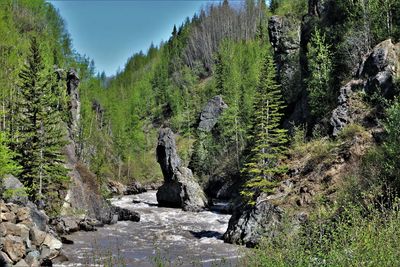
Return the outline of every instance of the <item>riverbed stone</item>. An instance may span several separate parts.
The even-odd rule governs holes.
[[[29,266],[25,260],[23,259],[21,259],[21,260],[17,262],[14,266],[22,267],[26,267]]]
[[[37,245],[35,246],[40,246],[42,244],[46,237],[46,232],[44,232],[40,230],[36,227],[32,227],[30,230],[30,238],[32,242],[32,244]]]
[[[124,193],[126,195],[138,194],[146,192],[147,190],[142,184],[136,181],[126,187],[126,189]]]
[[[0,251],[0,266],[2,266],[7,264],[11,264],[13,263],[12,261],[6,253],[2,251]]]
[[[36,250],[32,250],[34,251],[30,251],[25,258],[26,263],[30,266],[38,266],[40,265],[39,261],[40,257],[40,252]]]
[[[139,222],[140,220],[140,215],[139,213],[128,209],[115,206],[114,207],[115,211],[118,215],[118,221],[130,221]]]
[[[49,234],[47,234],[44,239],[43,244],[44,245],[48,246],[51,251],[56,250],[60,250],[62,247],[62,242],[53,236]]]
[[[4,252],[8,255],[13,262],[17,262],[18,261],[25,255],[26,251],[25,245],[21,237],[11,235],[7,235],[4,239],[4,249],[3,247]]]

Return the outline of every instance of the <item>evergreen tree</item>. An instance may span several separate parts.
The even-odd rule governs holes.
[[[318,29],[316,29],[311,39],[308,49],[308,61],[310,76],[307,81],[309,97],[309,102],[312,114],[317,117],[321,117],[328,113],[331,109],[332,104],[335,100],[332,90],[332,72],[333,68],[332,63],[332,56],[330,50],[330,46],[326,44],[325,35],[322,35]]]
[[[65,138],[66,134],[59,105],[59,100],[56,94],[59,90],[55,77],[43,62],[36,38],[32,38],[31,42],[30,53],[27,59],[27,62],[19,74],[20,80],[20,85],[18,99],[18,114],[16,118],[16,128],[17,132],[15,136],[14,145],[18,153],[17,159],[22,167],[21,178],[28,190],[32,199],[37,200],[41,198],[45,195],[49,196],[56,189],[61,188],[67,180],[67,170],[64,165],[64,160],[62,154],[62,150],[66,143]]]
[[[242,172],[248,180],[245,185],[245,190],[241,193],[246,197],[252,198],[256,192],[262,191],[266,192],[270,192],[275,185],[275,176],[281,174],[287,169],[279,163],[284,158],[285,148],[287,141],[287,131],[280,128],[281,119],[283,115],[281,111],[284,107],[280,88],[275,79],[276,74],[273,59],[270,53],[267,52],[261,71],[259,84],[257,90],[254,105],[254,111],[252,133],[250,142],[251,150],[250,156]]]

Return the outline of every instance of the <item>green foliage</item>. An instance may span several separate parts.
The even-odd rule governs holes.
[[[8,143],[9,141],[7,137],[6,138],[6,133],[0,131],[0,179],[1,179],[5,176],[3,175],[10,174],[16,175],[20,172],[20,167],[17,162],[15,162],[13,158],[16,156],[14,152],[8,147]]]
[[[326,37],[316,28],[312,36],[311,41],[308,46],[308,52],[307,57],[309,66],[310,76],[307,80],[307,87],[309,95],[309,102],[312,114],[317,117],[323,117],[331,110],[334,97],[333,89],[331,84],[332,82],[332,55],[330,51],[330,47],[326,42]]]
[[[286,172],[286,167],[281,165],[281,162],[284,157],[286,151],[285,146],[287,142],[287,131],[279,127],[283,115],[281,111],[284,107],[279,85],[275,82],[275,67],[271,54],[266,54],[262,68],[258,87],[254,104],[254,116],[252,121],[253,125],[251,139],[251,152],[249,160],[247,161],[243,170],[243,174],[247,177],[248,180],[245,186],[249,191],[244,190],[243,194],[247,196],[252,196],[256,190],[261,190],[269,193],[275,185],[275,176]]]
[[[270,3],[270,9],[273,14],[279,15],[281,16],[290,15],[298,17],[300,19],[307,13],[307,9],[308,5],[306,0],[299,0],[295,1],[289,0],[271,0]]]
[[[383,145],[383,151],[385,158],[382,168],[389,182],[393,183],[396,191],[400,192],[400,167],[398,162],[398,158],[400,154],[400,101],[396,100],[392,106],[387,110],[387,118],[384,124],[387,136]]]

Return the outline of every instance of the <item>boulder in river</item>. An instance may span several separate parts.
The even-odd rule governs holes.
[[[132,211],[128,209],[115,206],[113,206],[113,207],[115,211],[118,215],[118,221],[130,221],[139,222],[140,220],[140,215],[138,212]]]
[[[164,184],[157,190],[157,200],[160,206],[175,207],[180,207],[188,211],[199,211],[203,209],[207,206],[207,199],[202,189],[194,177],[191,170],[181,165],[181,160],[177,154],[174,134],[170,128],[164,128],[160,130],[157,149],[157,160],[159,163],[163,173],[164,179]]]

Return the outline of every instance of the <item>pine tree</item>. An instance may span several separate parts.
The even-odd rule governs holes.
[[[285,152],[285,145],[287,142],[287,131],[280,128],[281,119],[283,115],[281,111],[284,107],[280,88],[275,79],[276,74],[273,59],[270,53],[267,54],[263,63],[258,87],[254,104],[254,113],[251,139],[250,144],[252,148],[250,156],[242,172],[248,180],[245,185],[245,190],[241,193],[246,197],[252,198],[257,191],[270,192],[276,184],[275,180],[275,176],[281,174],[286,171],[286,168],[280,164]]]
[[[56,94],[59,90],[55,77],[43,62],[36,39],[32,38],[30,50],[30,54],[27,59],[27,62],[19,74],[20,80],[18,110],[18,114],[16,120],[16,128],[17,132],[15,136],[14,145],[18,153],[17,159],[22,167],[21,178],[27,188],[32,199],[37,200],[52,193],[57,188],[61,188],[67,180],[67,170],[64,165],[64,159],[62,154],[62,150],[66,143],[65,139],[66,133],[63,124],[59,104],[59,100]]]
[[[322,35],[318,29],[316,29],[311,39],[308,49],[308,55],[307,53],[310,75],[307,82],[309,97],[309,102],[312,114],[317,117],[321,117],[329,112],[334,100],[334,95],[332,91],[332,73],[333,69],[332,60],[332,56],[330,50],[330,46],[326,44],[325,35]]]

